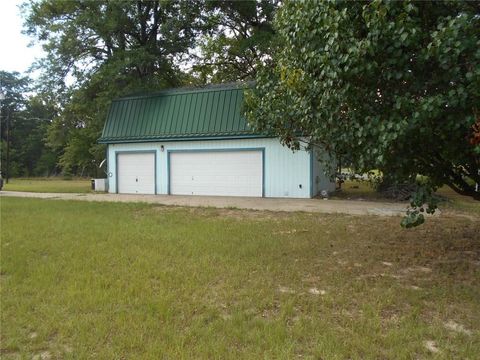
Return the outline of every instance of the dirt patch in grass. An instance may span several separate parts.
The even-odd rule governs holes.
[[[152,205],[152,209],[156,212],[162,213],[167,212],[167,213],[171,212],[186,213],[196,217],[207,218],[218,218],[240,220],[267,221],[271,221],[275,222],[292,218],[293,214],[288,212],[278,212],[264,211],[248,210],[228,208],[198,207],[165,206]],[[141,213],[142,215],[149,214],[143,210]]]
[[[215,209],[209,208],[208,210],[204,209],[200,209],[196,208],[193,212],[195,214],[202,214],[207,217],[218,218],[225,218],[239,220],[271,221],[280,221],[289,217],[289,214],[285,212],[277,212],[259,211],[236,209],[231,209],[227,208],[223,209]]]
[[[456,321],[450,320],[444,324],[447,329],[455,332],[467,335],[472,335],[472,331],[467,329],[461,324],[454,322]]]
[[[436,342],[431,340],[426,340],[425,342],[424,340],[424,345],[427,350],[432,353],[436,354],[441,353],[441,351],[438,346]]]

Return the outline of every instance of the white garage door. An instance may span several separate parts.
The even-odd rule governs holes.
[[[122,153],[117,155],[117,168],[117,185],[118,193],[135,194],[155,194],[155,153]]]
[[[263,171],[263,157],[261,151],[219,151],[205,152],[201,152],[174,152],[170,154],[170,193],[180,195],[208,195],[231,196],[245,196],[262,197]]]

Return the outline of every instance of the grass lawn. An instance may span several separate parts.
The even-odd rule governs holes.
[[[441,196],[443,200],[439,204],[440,210],[453,210],[459,212],[476,214],[480,215],[480,202],[468,197],[459,195],[447,186],[444,186],[437,191],[437,194]],[[382,196],[382,194],[375,191],[368,181],[361,181],[347,180],[342,186],[342,190],[331,197],[334,199],[348,199],[357,200],[380,201],[392,201]]]
[[[374,189],[368,181],[352,180],[346,180],[342,185],[341,191],[335,194],[334,193],[334,198],[345,199],[352,199],[367,200],[371,201],[378,200],[385,201],[384,197],[379,193],[374,190]]]
[[[432,218],[421,228],[406,231],[399,226],[399,218],[364,217],[299,213],[295,214],[232,210],[175,208],[141,204],[98,203],[12,198],[1,198],[1,359],[38,356],[43,358],[148,359],[256,359],[260,358],[355,359],[410,359],[414,358],[475,359],[480,351],[480,221],[459,217]]]
[[[457,211],[476,214],[480,216],[480,201],[476,201],[471,198],[464,196],[458,194],[448,187],[447,186],[440,188],[436,193],[446,199],[446,201],[440,203],[439,206],[449,209],[453,209]]]
[[[86,193],[91,192],[91,186],[90,179],[79,179],[65,180],[61,178],[15,178],[13,179],[9,179],[9,183],[4,185],[4,190],[9,191],[37,192],[60,193]]]

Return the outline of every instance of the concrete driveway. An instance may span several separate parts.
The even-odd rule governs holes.
[[[298,211],[324,213],[338,213],[356,215],[400,216],[404,214],[407,204],[403,203],[396,203],[344,200],[301,199],[281,198],[259,198],[237,197],[203,196],[143,195],[139,195],[92,193],[85,194],[71,193],[43,193],[0,191],[0,197],[19,197],[62,200],[94,201],[103,202],[139,202],[172,206],[203,207],[228,208],[274,211],[280,211],[293,212]]]

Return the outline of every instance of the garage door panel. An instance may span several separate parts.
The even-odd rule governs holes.
[[[117,155],[117,175],[118,193],[137,194],[155,194],[155,153],[123,153]]]
[[[261,151],[256,150],[248,151],[230,151],[220,152],[216,151],[208,152],[175,152],[170,154],[170,193],[181,195],[213,195],[236,196],[252,196],[261,197],[263,190],[263,156]]]

